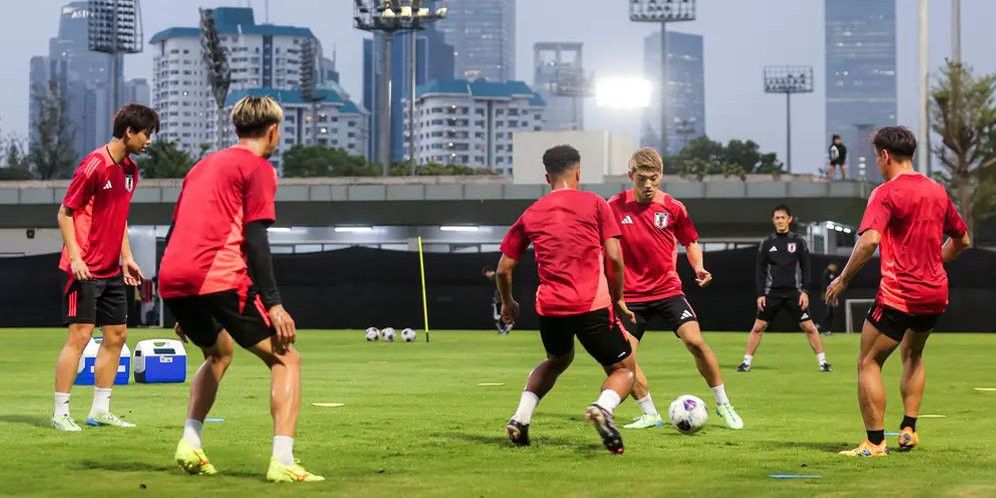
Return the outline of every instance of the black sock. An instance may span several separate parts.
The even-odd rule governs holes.
[[[915,433],[916,427],[917,417],[904,416],[900,426],[900,430],[906,427],[911,428]]]
[[[869,442],[876,445],[880,445],[885,438],[884,429],[882,430],[866,430],[867,438]]]

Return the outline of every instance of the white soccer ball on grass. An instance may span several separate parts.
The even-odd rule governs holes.
[[[414,342],[417,336],[416,331],[410,328],[405,328],[401,333],[402,338],[406,342]]]
[[[699,431],[704,425],[708,418],[708,411],[705,402],[701,399],[692,395],[682,395],[675,399],[671,404],[669,408],[668,415],[670,424],[683,434],[693,434]]]
[[[395,329],[389,327],[382,329],[381,333],[383,340],[388,341],[394,341],[396,336]]]
[[[381,337],[381,332],[378,328],[374,327],[368,327],[365,332],[365,339],[368,341],[378,341]]]

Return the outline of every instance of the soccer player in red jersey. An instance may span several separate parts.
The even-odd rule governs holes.
[[[270,368],[272,380],[270,407],[274,423],[273,451],[266,479],[276,482],[320,481],[325,478],[308,472],[294,461],[293,438],[300,407],[300,355],[293,345],[297,333],[292,317],[283,309],[272,266],[267,229],[275,220],[276,171],[268,159],[280,143],[283,111],[271,98],[249,96],[235,103],[231,116],[239,141],[233,147],[207,155],[186,174],[173,218],[159,274],[159,293],[177,320],[176,332],[184,341],[188,339],[202,349],[205,359],[192,381],[185,429],[174,456],[180,468],[191,474],[214,474],[218,471],[209,463],[201,444],[203,423],[212,406],[221,380],[232,359],[235,342],[256,355]]]
[[[858,399],[868,437],[855,449],[841,452],[842,455],[862,457],[886,456],[888,452],[884,434],[884,415],[886,400],[881,374],[883,364],[900,343],[903,368],[900,385],[905,414],[900,426],[898,446],[901,451],[913,450],[919,440],[916,430],[916,423],[925,383],[925,371],[922,356],[928,336],[948,304],[948,280],[943,264],[956,258],[970,243],[967,227],[951,201],[944,187],[913,169],[912,160],[916,150],[916,140],[912,132],[903,127],[887,127],[878,131],[873,140],[878,168],[886,181],[872,192],[858,232],[861,236],[841,274],[826,289],[825,300],[835,304],[848,284],[879,248],[881,259],[881,280],[875,302],[869,311],[863,326],[858,364]]]
[[[540,320],[540,335],[548,357],[530,373],[517,410],[506,426],[506,433],[514,445],[529,445],[528,430],[532,415],[540,399],[552,389],[558,377],[573,361],[575,335],[590,355],[600,363],[608,376],[597,399],[586,411],[586,419],[598,432],[609,451],[620,455],[623,451],[623,442],[613,420],[612,412],[632,390],[634,365],[631,359],[631,348],[622,331],[613,325],[613,310],[624,320],[634,320],[623,299],[624,269],[619,240],[620,233],[607,202],[595,194],[578,190],[580,179],[580,154],[573,147],[562,145],[547,150],[543,157],[547,180],[553,191],[531,205],[511,227],[501,246],[502,255],[497,270],[497,285],[502,301],[501,313],[507,323],[513,324],[520,308],[512,294],[512,274],[531,242],[534,248],[540,283],[536,296],[536,310]]]
[[[636,351],[650,320],[659,316],[683,342],[694,358],[699,371],[711,389],[717,406],[717,412],[730,429],[743,429],[743,422],[729,401],[717,359],[702,336],[696,314],[684,296],[681,281],[677,272],[678,243],[685,247],[687,258],[696,275],[696,283],[703,288],[713,279],[704,266],[702,247],[698,243],[698,234],[684,204],[659,189],[663,176],[663,160],[653,148],[642,148],[633,154],[629,163],[629,175],[634,187],[608,200],[622,233],[621,243],[625,262],[625,304],[636,316],[636,322],[625,322],[636,363]],[[632,395],[643,412],[634,422],[624,427],[638,429],[662,426],[664,421],[655,407],[649,391],[647,378],[637,364]]]
[[[127,221],[131,199],[139,178],[139,168],[130,156],[144,152],[151,142],[151,135],[159,130],[160,122],[154,110],[138,104],[126,104],[114,115],[113,140],[85,156],[76,170],[58,212],[57,218],[64,244],[59,268],[65,273],[66,281],[62,294],[63,320],[68,326],[68,336],[56,363],[53,427],[62,431],[81,431],[69,413],[70,392],[76,376],[80,357],[96,326],[102,327],[103,338],[94,365],[95,388],[92,407],[86,421],[89,426],[135,427],[110,413],[109,407],[112,388],[118,369],[121,350],[126,338],[127,309],[126,286],[140,285],[143,273],[132,257],[127,232]]]

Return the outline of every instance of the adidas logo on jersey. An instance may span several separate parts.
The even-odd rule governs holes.
[[[103,189],[106,190],[111,189],[113,188],[112,184],[110,180],[108,180],[104,186]]]
[[[774,246],[772,246],[769,250],[769,252],[777,252],[777,248]]]
[[[680,320],[688,319],[689,318],[693,318],[694,316],[690,311],[686,309],[682,313],[680,317]]]
[[[627,215],[620,223],[624,225],[633,224],[635,224],[634,223],[630,215]]]

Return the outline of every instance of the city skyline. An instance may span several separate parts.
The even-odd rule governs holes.
[[[770,0],[765,11],[732,2],[701,2],[698,21],[683,23],[678,31],[704,35],[707,134],[713,139],[750,138],[761,144],[762,149],[784,155],[783,101],[762,94],[761,69],[764,64],[795,63],[816,65],[816,93],[793,101],[793,149],[799,172],[813,172],[823,164],[826,146],[825,75],[823,0]],[[606,10],[603,2],[580,0],[571,4],[577,8],[564,10],[560,0],[531,4],[526,11],[520,2],[516,25],[517,79],[532,83],[532,46],[537,41],[577,41],[585,43],[585,65],[599,77],[642,74],[642,39],[656,28],[628,22],[625,6]],[[29,56],[43,53],[48,39],[56,34],[59,11],[66,1],[41,0],[19,6],[14,15],[32,19],[31,29],[14,27],[2,33],[14,70],[0,77],[0,82],[7,90],[0,98],[0,129],[26,136]],[[271,4],[270,20],[274,23],[303,26],[312,29],[330,54],[334,51],[343,86],[355,101],[362,97],[362,33],[352,29],[351,3],[296,0],[276,8]],[[916,2],[903,2],[897,6],[897,121],[915,129],[917,124],[916,47]],[[979,0],[963,0],[963,59],[979,73],[996,73],[996,55],[989,50],[987,19],[996,18],[996,4]],[[145,30],[148,35],[169,27],[196,25],[198,7],[253,5],[260,19],[264,19],[263,2],[176,0],[166,10],[151,2],[143,3]],[[636,141],[641,137],[639,116],[596,108],[590,98],[585,104],[586,127],[624,133]],[[942,64],[950,43],[950,5],[948,1],[931,0],[930,65],[934,72]],[[125,78],[152,78],[152,57],[147,44],[145,54],[125,57]],[[599,30],[591,30],[591,16],[599,19]],[[777,22],[777,18],[792,18],[794,23]]]

